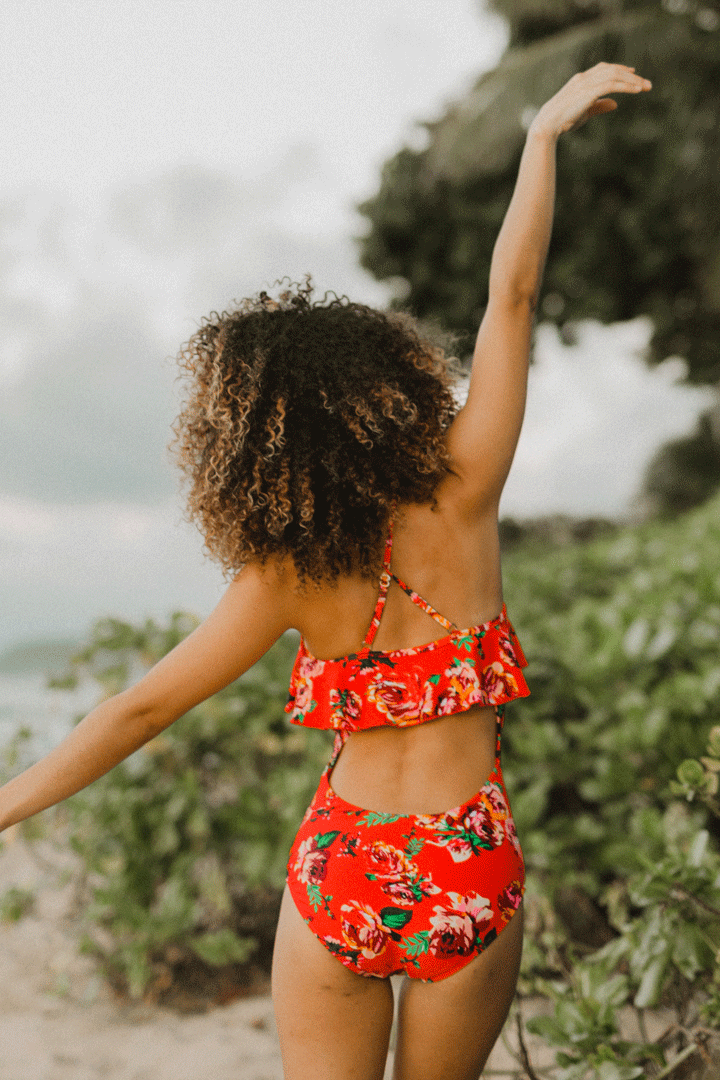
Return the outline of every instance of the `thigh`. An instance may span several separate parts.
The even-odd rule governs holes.
[[[283,1062],[285,1080],[382,1080],[385,1066],[393,1015],[393,996],[390,980],[361,976],[350,971],[316,938],[299,913],[286,887],[282,903],[273,958],[272,991]]]
[[[514,995],[519,971],[522,947],[523,911],[522,904],[494,941],[472,961],[453,975],[434,984],[405,979],[399,1005],[398,1038],[395,1056],[394,1080],[477,1080],[506,1020]]]

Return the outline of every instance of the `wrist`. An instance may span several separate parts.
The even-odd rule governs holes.
[[[559,137],[560,133],[557,129],[551,122],[548,117],[543,116],[542,108],[534,118],[527,131],[526,139],[529,141],[537,141],[546,143],[553,147]]]

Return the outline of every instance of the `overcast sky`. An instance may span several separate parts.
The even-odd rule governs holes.
[[[505,26],[473,0],[374,0],[341,5],[328,0],[92,0],[16,0],[0,10],[0,111],[4,150],[0,192],[0,646],[13,639],[82,631],[95,617],[111,612],[133,618],[187,606],[205,615],[223,587],[218,570],[202,563],[200,538],[181,525],[176,483],[164,451],[175,406],[171,357],[202,315],[287,274],[295,278],[310,270],[317,284],[381,306],[391,291],[358,268],[354,238],[366,229],[354,206],[377,190],[382,163],[404,144],[423,145],[421,121],[435,119],[502,55]],[[677,363],[649,373],[637,356],[650,328],[639,320],[625,327],[585,329],[579,350],[563,350],[552,332],[542,328],[523,435],[504,499],[503,511],[520,517],[555,511],[620,515],[627,511],[645,462],[662,441],[690,430],[708,393],[677,388]]]

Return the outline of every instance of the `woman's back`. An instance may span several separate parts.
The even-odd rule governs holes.
[[[444,488],[460,486],[452,477],[438,489],[436,507],[429,504],[399,506],[393,524],[392,570],[457,627],[470,627],[494,618],[500,613],[503,604],[497,519],[494,507],[488,513],[464,517],[460,501]],[[320,588],[296,590],[297,623],[310,652],[314,657],[332,659],[358,650],[367,634],[378,593],[378,582],[354,574]],[[373,648],[383,651],[417,646],[440,637],[446,632],[396,585],[390,587]]]
[[[489,704],[439,717],[428,723],[399,727],[383,726],[355,732],[347,741],[331,775],[334,788],[340,796],[359,806],[385,813],[430,813],[459,803],[477,790],[492,771],[496,745],[496,712]],[[503,606],[496,511],[467,518],[463,513],[462,484],[451,476],[438,490],[436,504],[399,506],[393,524],[392,571],[458,628],[473,627],[496,618]],[[331,661],[358,651],[367,635],[378,594],[378,583],[359,576],[340,578],[334,586],[295,589],[296,623],[311,656]],[[446,637],[448,632],[396,584],[391,584],[372,648],[381,652],[411,648]]]

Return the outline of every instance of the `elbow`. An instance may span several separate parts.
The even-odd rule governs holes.
[[[518,313],[525,312],[531,319],[536,312],[539,302],[539,289],[512,282],[489,289],[489,298],[493,305],[501,305]]]
[[[137,733],[138,743],[142,745],[156,737],[176,719],[178,714],[172,711],[167,700],[158,700],[141,692],[139,687],[131,687],[117,695],[124,699],[123,704]]]
[[[489,304],[501,304],[507,307],[524,308],[534,312],[538,305],[541,288],[541,278],[536,272],[521,272],[516,269],[503,273],[491,271],[488,287],[488,296]]]

